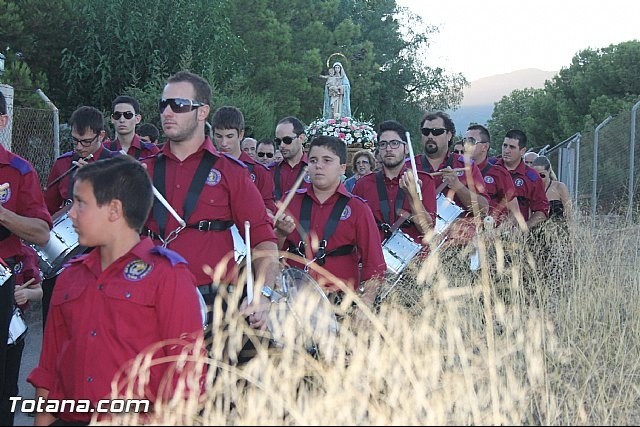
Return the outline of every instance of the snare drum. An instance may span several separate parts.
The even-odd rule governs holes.
[[[203,296],[200,291],[199,292],[196,288],[196,293],[198,297],[199,301],[203,325],[203,330],[205,330],[209,324],[208,308]]]
[[[277,284],[275,291],[277,297],[273,298],[267,322],[268,329],[276,346],[283,347],[294,344],[303,346],[306,351],[313,354],[317,352],[329,355],[337,337],[339,327],[333,306],[322,289],[313,278],[301,269],[293,268],[285,268],[281,274],[281,282]]]
[[[27,332],[28,328],[22,312],[19,307],[14,307],[13,313],[11,319],[9,327],[8,336],[8,345],[12,345],[19,341]]]
[[[0,287],[4,285],[11,278],[12,274],[12,270],[8,268],[2,263],[0,263]]]
[[[39,260],[39,267],[42,272],[45,279],[48,279],[57,275],[63,268],[64,263],[72,257],[85,251],[87,248],[79,245],[78,236],[73,228],[71,219],[66,212],[56,219],[50,232],[50,238],[48,243],[43,248],[32,244],[30,245],[37,253]]]
[[[447,197],[441,192],[436,198],[437,208],[436,215],[435,234],[441,234],[458,218],[466,211],[460,207],[452,200]]]
[[[413,257],[419,253],[422,248],[421,244],[415,241],[409,236],[399,229],[398,229],[387,239],[385,241],[382,247],[384,257],[387,267],[387,271],[396,275],[401,273],[406,268]]]

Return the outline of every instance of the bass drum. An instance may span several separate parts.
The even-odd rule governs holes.
[[[268,329],[276,346],[283,348],[291,346],[302,348],[309,353],[314,355],[321,354],[327,356],[332,355],[339,329],[337,320],[333,306],[322,289],[310,275],[298,268],[285,268],[281,274],[281,280],[274,291],[277,297],[273,298],[267,324]]]

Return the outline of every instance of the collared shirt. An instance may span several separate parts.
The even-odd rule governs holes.
[[[49,389],[48,399],[89,399],[93,405],[110,394],[112,381],[116,373],[126,376],[132,360],[150,346],[169,339],[171,345],[157,346],[153,359],[176,356],[203,334],[203,321],[194,278],[181,257],[174,252],[155,247],[150,239],[144,239],[102,272],[99,248],[72,260],[58,277],[51,300],[39,364],[27,378],[36,387]],[[142,398],[155,399],[162,384],[162,378],[171,367],[171,363],[161,363],[148,370],[150,377]],[[67,412],[59,415],[66,421],[89,421],[91,413]],[[175,343],[179,337],[182,343]]]
[[[140,139],[139,135],[134,134],[131,144],[126,154],[135,158],[136,159],[140,159],[157,154],[160,150],[155,144],[144,141]],[[121,152],[122,146],[117,136],[115,140],[110,140],[108,139],[103,142],[103,146],[113,152]]]
[[[46,207],[37,173],[31,164],[23,158],[9,151],[0,144],[0,184],[9,183],[9,188],[0,191],[0,202],[4,208],[17,214],[25,217],[43,219],[51,229],[52,225],[52,219]],[[0,236],[5,237],[0,240],[0,258],[9,258],[20,254],[22,244],[20,238],[4,227],[0,225]]]
[[[483,184],[489,197],[490,213],[493,217],[497,225],[508,215],[507,203],[512,200],[515,195],[515,190],[513,182],[507,169],[499,165],[491,164],[486,157],[485,160],[477,165],[483,176]]]
[[[268,166],[273,175],[276,200],[280,200],[285,198],[286,193],[293,188],[300,172],[302,168],[308,165],[308,159],[307,154],[303,152],[303,156],[296,165],[292,166],[288,163],[286,159],[278,163],[273,163]],[[310,180],[307,175],[302,182],[299,188],[307,188],[311,185]],[[278,199],[278,190],[280,190],[280,198]],[[276,179],[279,174],[279,181]]]
[[[242,162],[246,164],[250,175],[250,177],[260,192],[265,203],[266,208],[270,210],[274,215],[277,210],[274,199],[274,181],[271,173],[268,167],[256,161],[245,152],[243,150],[239,158]]]
[[[210,139],[206,137],[202,146],[193,154],[181,161],[170,152],[171,143],[164,145],[160,155],[166,156],[165,190],[164,197],[182,219],[191,225],[203,220],[233,221],[240,234],[244,239],[245,221],[249,221],[251,249],[261,242],[269,241],[277,243],[273,227],[273,222],[268,216],[262,196],[251,180],[244,164],[235,158],[219,153],[214,147]],[[186,228],[167,246],[186,258],[199,285],[211,283],[211,278],[202,271],[202,267],[205,263],[215,269],[219,263],[226,263],[226,276],[221,279],[224,283],[233,283],[237,281],[238,268],[233,256],[234,245],[231,231],[202,231],[192,228]],[[216,157],[216,161],[210,170],[191,216],[184,219],[184,204],[190,186],[205,151]],[[155,166],[158,156],[141,160],[147,165],[147,170],[153,181]],[[165,230],[165,235],[179,227],[177,220],[169,213]],[[154,233],[158,233],[158,223],[152,212],[145,226]]]
[[[324,228],[329,219],[333,209],[341,195],[346,196],[349,200],[342,213],[335,231],[327,240],[326,253],[343,246],[350,245],[354,246],[356,250],[351,254],[336,256],[326,256],[323,268],[336,277],[344,281],[347,286],[357,289],[361,281],[365,281],[375,276],[382,276],[386,270],[386,265],[375,222],[372,212],[363,200],[347,191],[343,184],[340,184],[336,192],[323,203],[318,200],[312,187],[298,190],[291,201],[288,211],[295,219],[299,223],[303,199],[307,197],[311,197],[312,203],[309,232],[305,244],[309,260],[318,252],[312,245],[312,235],[320,239],[324,237]],[[341,290],[338,286],[322,274],[322,269],[316,271],[315,264],[310,268],[309,273],[320,286],[332,291]],[[297,228],[285,239],[285,250],[291,246],[298,246],[301,238]],[[288,264],[303,269],[303,264],[290,259]],[[358,262],[362,262],[362,270],[359,274]]]
[[[72,179],[74,172],[69,173],[59,181],[53,185],[50,184],[59,177],[67,172],[73,165],[72,161],[76,161],[80,158],[75,152],[67,152],[58,157],[54,163],[50,171],[44,196],[47,208],[52,216],[62,208],[67,200],[72,200]],[[93,153],[93,157],[87,160],[88,164],[98,160],[119,155],[119,153],[111,151],[100,145],[97,150]]]
[[[506,168],[512,179],[514,185],[515,195],[517,198],[520,210],[525,220],[528,220],[533,212],[541,212],[548,217],[549,205],[543,182],[536,170],[526,166],[522,160],[514,170],[507,169],[502,158],[497,160],[496,164]]]
[[[387,224],[391,226],[395,223],[398,217],[395,211],[396,201],[398,195],[400,178],[408,168],[404,165],[399,174],[394,178],[390,179],[384,174],[384,170],[366,175],[359,179],[351,192],[365,200],[372,211],[375,219],[378,224]],[[436,219],[436,202],[435,189],[433,177],[424,172],[418,171],[418,176],[422,183],[421,187],[422,200],[422,204],[434,223]],[[389,218],[385,219],[380,205],[380,195],[378,191],[377,184],[378,174],[382,175],[387,195],[386,199],[388,206]],[[414,223],[413,225],[401,227],[401,231],[413,238],[415,242],[426,244],[423,240],[423,236],[418,230]],[[404,212],[411,213],[411,210],[409,198],[405,195],[404,201],[401,207]],[[379,227],[381,242],[385,239],[384,231]]]

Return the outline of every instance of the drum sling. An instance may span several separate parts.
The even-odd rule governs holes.
[[[274,179],[274,194],[275,200],[280,200],[283,194],[280,179],[281,174],[280,171],[282,161],[275,166]],[[297,180],[303,172],[304,168],[301,166],[296,179]]]

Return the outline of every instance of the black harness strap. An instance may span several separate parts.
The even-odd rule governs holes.
[[[341,194],[339,198],[334,206],[323,231],[323,238],[319,245],[316,257],[316,261],[320,266],[324,265],[326,256],[337,256],[346,255],[352,253],[355,248],[353,245],[344,245],[327,252],[326,251],[327,240],[335,233],[341,216],[349,200],[349,198]],[[310,229],[311,213],[313,202],[310,196],[305,195],[303,199],[300,214],[301,240],[296,251],[299,255],[305,256],[305,246],[304,241]]]
[[[485,176],[485,174],[490,168],[494,166],[492,163],[488,162],[487,163],[487,164],[481,171],[482,176]]]
[[[282,162],[286,161],[284,159],[275,166],[274,179],[274,196],[276,201],[281,199],[283,192],[280,180],[281,173],[280,171]],[[297,180],[305,169],[301,166],[298,172],[296,179]]]
[[[422,155],[422,171],[430,173],[433,173],[434,171],[426,155]],[[449,154],[447,161],[445,164],[444,168],[452,166],[453,160],[453,155]]]
[[[198,200],[205,184],[206,179],[217,158],[209,152],[205,151],[192,180],[184,204],[183,209],[184,221],[186,222],[195,209]],[[153,182],[159,193],[166,197],[166,157],[160,154],[155,163]],[[155,197],[153,208],[153,216],[158,224],[159,236],[164,236],[168,217],[168,212],[159,200]],[[193,226],[189,228],[199,228]]]
[[[386,236],[390,231],[390,224],[392,223],[390,215],[390,210],[386,188],[384,181],[384,175],[382,171],[379,171],[376,175],[376,183],[380,207],[384,222],[378,226],[385,232]],[[398,188],[398,192],[396,197],[394,209],[394,219],[399,216],[405,201],[406,194],[402,188]]]

